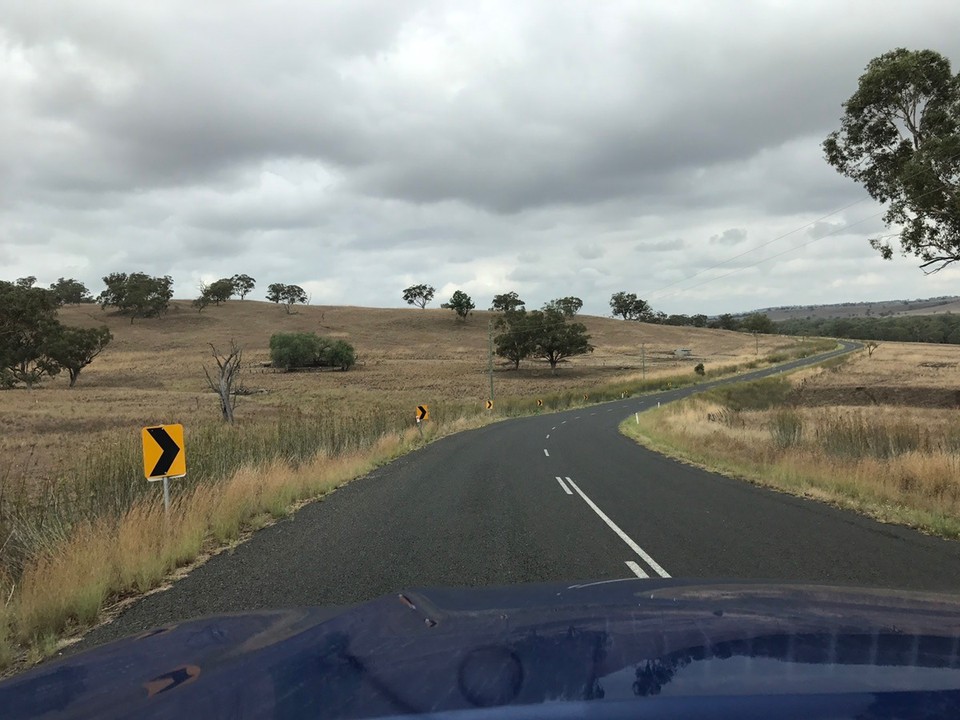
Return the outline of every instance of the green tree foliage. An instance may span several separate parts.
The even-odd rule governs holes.
[[[568,322],[568,318],[561,311],[551,309],[540,311],[532,311],[529,315],[530,326],[536,340],[533,356],[548,361],[554,374],[558,363],[566,358],[591,352],[595,349],[589,343],[590,338],[583,323]]]
[[[775,326],[772,320],[765,314],[761,313],[752,313],[743,318],[740,323],[740,329],[745,332],[765,334],[772,334],[776,332]]]
[[[72,278],[67,279],[60,277],[57,282],[50,285],[50,289],[54,294],[60,304],[70,304],[93,303],[94,299],[90,294],[86,286],[81,282]]]
[[[775,323],[778,332],[791,335],[835,337],[866,340],[885,341],[960,344],[960,315],[946,314],[927,316],[913,315],[886,317],[875,317],[790,319]]]
[[[130,315],[131,325],[136,318],[156,317],[166,312],[173,294],[173,279],[169,276],[153,277],[141,272],[129,273],[113,273],[103,278],[106,288],[98,297],[98,301],[104,309],[114,307],[122,314]]]
[[[830,134],[823,144],[827,162],[844,175],[860,183],[874,199],[887,204],[884,220],[888,226],[898,226],[902,252],[920,257],[922,269],[934,272],[960,259],[960,75],[953,76],[948,58],[932,50],[911,51],[899,47],[870,61],[859,81],[857,90],[845,103],[840,129]],[[889,260],[893,252],[888,240],[873,239],[870,244]]]
[[[239,274],[233,276],[231,279],[233,283],[234,293],[238,295],[242,301],[247,296],[255,287],[256,280],[247,274]]]
[[[236,292],[236,287],[234,278],[222,278],[212,283],[201,285],[201,296],[193,301],[193,306],[202,312],[202,310],[211,304],[219,305],[230,299]]]
[[[403,292],[403,299],[407,304],[419,306],[423,310],[434,297],[435,291],[435,287],[424,284],[418,284],[406,288]]]
[[[555,310],[562,313],[566,317],[573,317],[579,312],[583,305],[583,301],[580,298],[572,296],[562,297],[550,301],[543,306],[543,310]]]
[[[505,293],[494,296],[490,310],[505,313],[514,311],[519,309],[526,304],[515,291]]]
[[[314,333],[276,333],[270,339],[271,362],[273,366],[287,370],[312,367],[337,367],[344,371],[350,369],[356,362],[356,353],[352,345],[341,339],[333,340],[319,336]]]
[[[16,283],[0,282],[0,386],[10,387],[19,382],[32,386],[46,376],[54,376],[64,369],[70,371],[70,386],[74,385],[79,374],[103,349],[111,338],[108,328],[84,329],[63,326],[57,319],[56,315],[60,302],[54,291],[33,287],[33,283]]]
[[[653,310],[645,300],[639,299],[635,293],[628,293],[622,291],[612,294],[610,301],[610,306],[614,317],[621,317],[625,320],[630,320],[646,322],[651,322],[655,320],[655,316]]]
[[[70,388],[75,385],[82,369],[89,365],[106,347],[113,337],[108,327],[90,328],[63,327],[50,338],[47,349],[47,354],[59,367],[68,371],[70,379]]]
[[[36,276],[25,276],[27,277],[18,278],[14,283],[17,287],[27,289],[34,287],[36,283]]]
[[[449,308],[455,311],[456,315],[461,321],[465,321],[467,317],[475,307],[473,302],[469,295],[460,290],[456,290],[451,297],[448,303]]]
[[[703,328],[707,326],[708,320],[707,315],[703,314],[696,314],[691,317],[693,327]]]
[[[707,323],[707,327],[715,329],[736,330],[741,329],[740,321],[732,315],[728,313],[719,316],[711,320]]]
[[[287,314],[291,314],[293,305],[298,303],[303,304],[307,303],[308,297],[303,288],[297,285],[288,285],[280,283],[273,283],[268,286],[267,300],[276,303],[283,303],[286,310]]]
[[[501,332],[494,337],[495,351],[498,356],[505,358],[514,363],[514,368],[518,370],[521,361],[531,356],[536,347],[536,329],[530,322],[531,316],[527,313],[526,308],[522,308],[505,311],[503,316],[498,319],[496,325]]]
[[[55,317],[59,304],[54,292],[33,286],[36,279],[23,277],[14,283],[0,281],[0,363],[4,369],[4,385],[9,386],[17,382],[23,382],[30,387],[44,377],[59,374],[60,368],[49,354],[49,342],[62,328]]]

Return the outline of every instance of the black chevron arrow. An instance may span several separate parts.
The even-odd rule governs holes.
[[[180,448],[162,426],[155,428],[147,428],[147,431],[162,450],[161,455],[151,472],[151,477],[154,477],[167,474],[171,466],[180,452]]]

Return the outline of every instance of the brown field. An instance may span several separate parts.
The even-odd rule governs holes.
[[[234,339],[244,350],[243,386],[253,394],[240,398],[237,410],[239,422],[253,422],[296,407],[306,412],[353,413],[412,413],[414,404],[453,400],[482,402],[488,396],[487,353],[489,312],[477,312],[463,324],[448,310],[307,306],[288,316],[282,307],[259,301],[232,301],[197,314],[185,301],[177,301],[163,318],[131,321],[89,305],[67,307],[61,312],[64,323],[85,326],[108,324],[115,337],[109,348],[82,373],[76,387],[70,389],[65,376],[46,381],[33,390],[19,389],[0,393],[0,480],[45,477],[68,465],[84,447],[121,432],[138,433],[141,426],[178,421],[187,425],[218,417],[217,399],[206,388],[202,366],[213,366],[208,343],[224,349]],[[689,372],[698,361],[709,367],[753,360],[756,350],[753,337],[736,332],[640,324],[596,317],[583,317],[596,351],[563,364],[555,377],[544,362],[525,362],[518,373],[495,358],[495,394],[499,398],[536,396],[573,388],[588,393],[592,387],[641,377],[641,343],[645,343],[647,377]],[[260,366],[269,360],[269,336],[279,331],[309,331],[350,341],[358,351],[358,366],[349,372],[280,373]],[[793,343],[789,338],[760,336],[760,355]],[[674,348],[691,348],[693,356],[679,361],[673,355]]]
[[[897,343],[882,343],[870,358],[864,350],[840,364],[799,371],[779,380],[789,385],[777,389],[775,379],[758,388],[746,404],[713,391],[641,416],[641,424],[624,423],[623,431],[662,451],[715,470],[855,509],[886,521],[902,523],[948,537],[960,538],[960,351],[958,346]]]

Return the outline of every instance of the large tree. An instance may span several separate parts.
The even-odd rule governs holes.
[[[612,295],[610,301],[610,306],[614,317],[619,316],[626,320],[630,320],[651,322],[655,319],[655,315],[651,307],[646,301],[641,299],[634,293],[628,293],[621,291]]]
[[[433,299],[436,289],[432,286],[424,284],[418,284],[406,288],[403,292],[403,297],[404,301],[411,305],[416,305],[423,309]]]
[[[304,304],[308,301],[308,297],[304,289],[297,285],[288,285],[281,283],[273,283],[268,286],[267,300],[276,303],[283,303],[286,310],[287,314],[291,314],[293,305],[297,303]]]
[[[67,370],[70,378],[70,388],[75,385],[82,369],[89,365],[105,348],[112,339],[112,334],[106,326],[98,328],[92,328],[62,327],[50,337],[47,349],[47,354],[59,367]]]
[[[470,296],[461,290],[456,290],[451,297],[447,305],[449,308],[454,310],[457,316],[461,321],[465,321],[468,315],[471,313],[475,306]]]
[[[579,312],[583,305],[583,301],[579,298],[574,296],[565,296],[567,297],[558,298],[550,301],[544,305],[544,310],[556,310],[568,317],[573,317]]]
[[[533,356],[547,360],[554,374],[560,361],[569,357],[592,352],[594,348],[589,342],[590,338],[586,331],[586,327],[581,323],[569,322],[567,316],[559,310],[548,309],[540,311],[531,311],[529,319],[529,325],[536,339]]]
[[[67,279],[60,277],[57,282],[50,285],[50,288],[61,304],[70,304],[93,303],[94,301],[87,288],[83,283],[72,278]]]
[[[50,340],[62,329],[56,317],[59,302],[52,291],[33,286],[32,278],[22,278],[14,283],[0,281],[0,365],[3,369],[4,386],[21,381],[31,387],[43,377],[57,375],[61,369],[49,353]]]
[[[255,279],[246,274],[237,274],[231,278],[235,292],[240,298],[242,301],[255,287]]]
[[[138,317],[156,317],[166,312],[173,294],[173,279],[169,276],[153,277],[141,272],[129,273],[113,273],[103,278],[106,288],[97,298],[103,308],[114,307],[122,314],[129,314],[131,323]]]
[[[494,337],[495,351],[497,355],[513,362],[515,369],[519,369],[520,362],[530,356],[536,348],[536,338],[537,327],[530,322],[531,316],[527,313],[526,308],[521,308],[507,311],[497,321],[496,325],[500,332]]]
[[[870,61],[860,78],[857,90],[845,103],[840,129],[830,134],[823,144],[826,160],[842,174],[859,182],[875,200],[888,204],[883,219],[889,228],[896,226],[904,255],[912,254],[920,258],[923,271],[934,272],[960,259],[960,75],[952,75],[949,59],[932,50],[911,51],[900,47]],[[870,243],[885,258],[892,258],[893,250],[887,238],[875,238]]]
[[[525,303],[515,291],[495,295],[492,300],[490,310],[498,312],[511,312],[523,307]]]

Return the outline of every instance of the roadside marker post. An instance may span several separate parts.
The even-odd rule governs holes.
[[[494,406],[494,403],[492,399],[486,401],[486,409],[488,410],[492,410]]]
[[[423,437],[422,422],[429,419],[429,409],[427,405],[417,405],[415,416],[416,420],[417,428],[421,437]]]
[[[186,477],[185,447],[182,424],[174,424],[142,428],[141,435],[142,440],[144,475],[148,481],[162,480],[165,513],[169,512],[170,503],[169,480]]]

